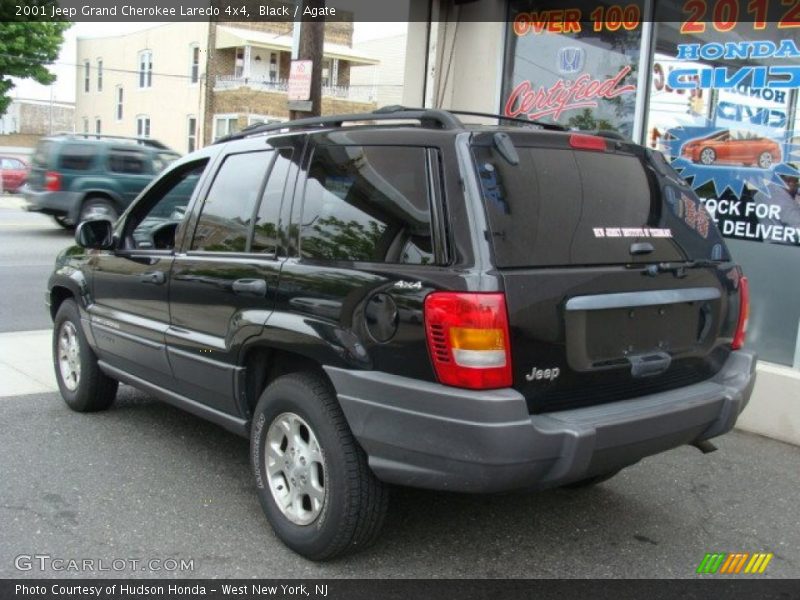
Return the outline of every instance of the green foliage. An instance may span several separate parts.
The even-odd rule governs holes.
[[[56,77],[45,67],[56,60],[63,40],[63,34],[71,25],[71,23],[40,20],[35,22],[12,21],[0,21],[0,116],[5,113],[11,101],[8,95],[14,86],[9,77],[31,78],[37,82],[46,85],[51,84]],[[29,2],[26,4],[51,4]]]

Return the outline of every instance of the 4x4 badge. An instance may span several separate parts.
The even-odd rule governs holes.
[[[560,374],[560,370],[558,367],[543,369],[538,369],[534,366],[530,372],[524,376],[527,381],[542,380],[542,379],[552,381],[556,379]]]
[[[414,282],[410,282],[401,280],[394,283],[394,288],[421,290],[422,288],[422,282],[418,281]]]

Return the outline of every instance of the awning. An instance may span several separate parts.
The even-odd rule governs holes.
[[[286,52],[291,52],[292,46],[292,35],[283,35],[224,26],[218,26],[216,36],[216,49],[222,49],[249,45],[255,47]],[[369,65],[379,64],[378,60],[344,45],[325,42],[323,50],[324,57],[349,61],[354,64]]]

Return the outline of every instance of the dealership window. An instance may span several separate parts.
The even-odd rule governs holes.
[[[84,64],[84,92],[88,93],[90,90],[90,61],[85,59]]]
[[[152,87],[152,80],[153,60],[152,51],[148,50],[144,51],[141,51],[138,56],[138,88],[148,88]]]
[[[196,151],[197,131],[197,119],[194,115],[187,116],[187,152],[190,153]]]
[[[633,135],[637,86],[640,75],[639,70],[644,2],[640,0],[611,6],[600,3],[581,17],[582,12],[565,10],[562,2],[537,2],[533,11],[529,0],[510,0],[506,37],[506,53],[501,108],[506,115],[546,122],[555,122],[571,128],[586,130],[612,130],[629,137]],[[562,18],[547,25],[540,15],[547,8],[555,9]]]
[[[150,120],[149,116],[143,115],[139,115],[136,120],[137,124],[137,137],[146,138],[150,138]]]
[[[118,85],[115,89],[116,109],[116,121],[123,121],[123,103],[124,95],[122,86]]]
[[[97,59],[97,91],[102,93],[103,87],[103,59]]]
[[[194,84],[199,81],[200,57],[200,49],[197,44],[193,44],[190,48],[190,82]]]
[[[646,125],[647,144],[663,152],[672,162],[672,166],[694,187],[727,242],[734,260],[741,264],[750,281],[751,299],[748,344],[764,360],[787,365],[800,365],[800,351],[797,337],[800,320],[800,201],[791,180],[800,174],[800,140],[797,110],[800,62],[796,29],[779,27],[777,22],[754,23],[741,17],[721,23],[687,22],[657,22]],[[740,10],[749,11],[757,5],[751,3]]]
[[[238,114],[222,114],[214,116],[214,127],[213,136],[215,140],[238,131],[240,126],[238,124],[239,118]]]

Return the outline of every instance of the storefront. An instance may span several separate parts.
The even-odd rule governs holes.
[[[735,259],[743,265],[751,281],[753,301],[748,342],[765,361],[800,368],[798,329],[800,318],[800,196],[797,191],[800,160],[798,91],[800,84],[800,8],[781,2],[720,0],[688,0],[678,9],[675,2],[582,3],[571,9],[567,3],[546,4],[521,0],[509,1],[500,107],[506,115],[556,122],[572,128],[612,130],[662,151],[695,189],[729,245]]]

